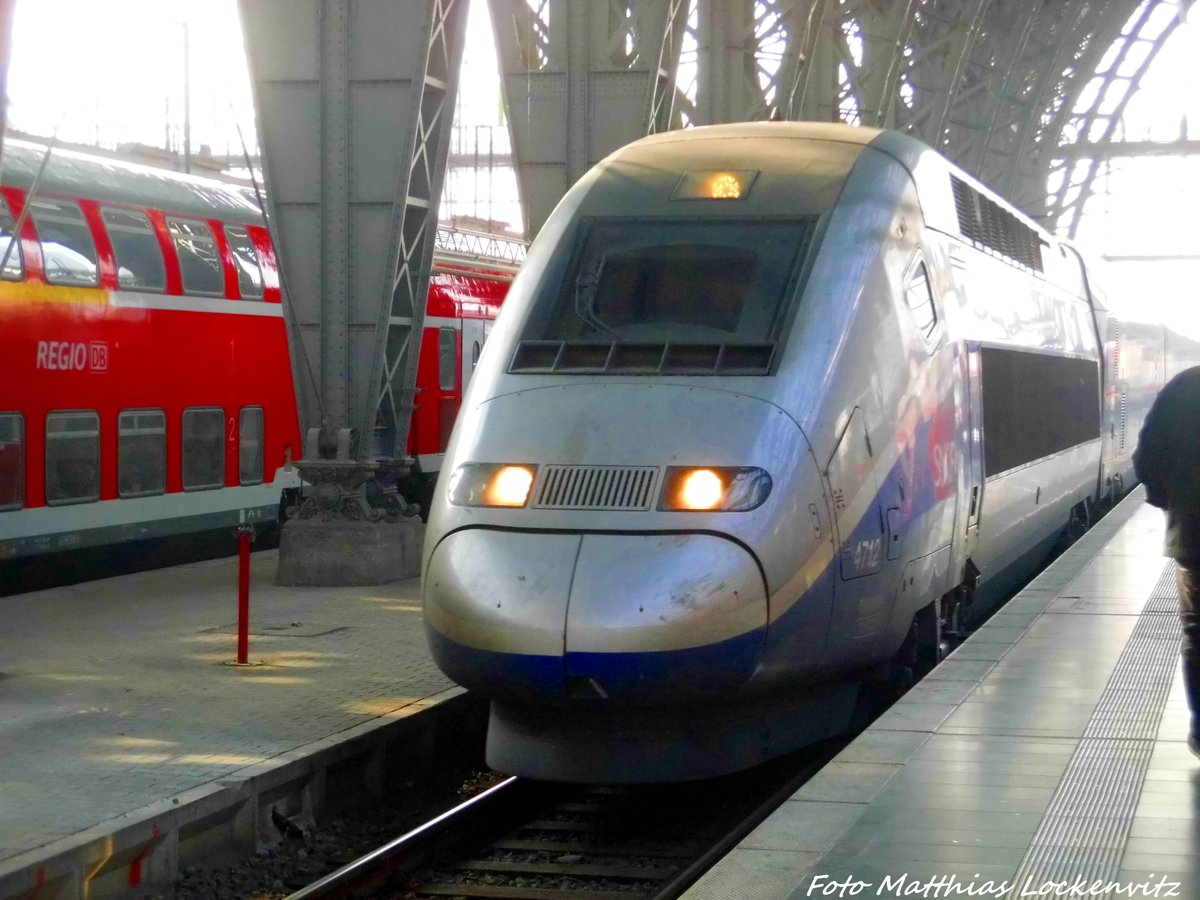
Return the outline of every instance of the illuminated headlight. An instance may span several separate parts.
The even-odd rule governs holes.
[[[536,466],[526,465],[483,463],[473,463],[460,466],[451,477],[448,494],[450,504],[461,506],[521,508],[526,505],[536,472]]]
[[[767,499],[773,484],[768,473],[760,468],[748,467],[668,467],[659,507],[662,510],[698,511],[748,511],[760,506]]]

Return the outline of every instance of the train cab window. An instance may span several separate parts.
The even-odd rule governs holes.
[[[89,502],[99,499],[100,477],[100,435],[99,416],[96,412],[78,411],[74,412],[50,412],[46,420],[46,500],[49,505]]]
[[[237,271],[241,299],[254,300],[263,298],[263,282],[261,268],[259,264],[257,252],[246,228],[238,226],[225,226],[225,232]]]
[[[119,419],[118,442],[118,494],[123,498],[162,494],[165,490],[165,446],[166,426],[165,413],[160,410],[130,410],[121,412]]]
[[[0,413],[0,510],[20,509],[24,502],[24,424],[22,415],[18,413]]]
[[[456,376],[457,372],[456,357],[456,328],[439,328],[438,357],[439,388],[444,391],[453,391],[457,384]]]
[[[800,261],[813,234],[815,218],[803,217],[792,220],[594,220],[585,227],[579,248],[561,282],[550,282],[536,302],[522,336],[525,343],[565,342],[564,354],[574,345],[600,345],[594,364],[605,366],[604,345],[616,345],[620,355],[662,348],[667,359],[673,345],[713,361],[751,349],[768,359],[797,293],[794,287]],[[647,365],[652,372],[661,365],[656,361]]]
[[[182,424],[182,464],[183,486],[186,491],[220,488],[225,484],[224,411],[219,408],[194,408],[184,410]]]
[[[239,420],[239,480],[242,485],[259,484],[263,482],[263,444],[264,426],[263,411],[262,407],[246,407],[241,410]]]
[[[78,286],[95,286],[98,282],[98,270],[96,249],[88,224],[77,204],[70,201],[38,197],[30,202],[31,214],[38,232],[42,250],[46,279],[49,283]]]
[[[101,213],[114,251],[119,287],[133,290],[162,291],[166,287],[165,269],[162,252],[153,228],[147,216],[139,211],[104,207]]]
[[[21,280],[23,276],[23,259],[19,240],[14,242],[13,237],[15,225],[13,217],[0,200],[0,262],[2,266],[0,277],[6,280]]]
[[[933,300],[932,290],[925,262],[919,260],[910,270],[905,283],[905,297],[916,327],[926,341],[931,341],[937,329],[937,315]]]
[[[180,263],[184,292],[190,294],[223,295],[225,290],[223,268],[211,230],[206,222],[198,220],[168,218],[167,223]]]

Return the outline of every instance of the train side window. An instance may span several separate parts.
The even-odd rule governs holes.
[[[919,261],[908,274],[905,286],[905,297],[916,327],[926,341],[931,340],[937,328],[937,315],[933,300],[932,291],[926,266],[923,261]]]
[[[3,268],[0,277],[6,280],[21,280],[23,276],[23,259],[19,240],[14,242],[13,237],[15,222],[7,207],[0,200],[0,257],[3,263]]]
[[[984,475],[990,477],[1101,437],[1099,364],[1096,359],[1070,357],[998,347],[983,347],[980,355],[984,460]]]
[[[439,388],[444,391],[451,391],[455,389],[457,384],[456,343],[456,328],[439,328],[438,356]]]
[[[243,407],[240,413],[239,420],[239,479],[242,486],[263,483],[263,452],[264,416],[262,407]]]
[[[31,213],[37,229],[42,250],[46,280],[54,284],[81,286],[94,286],[98,284],[98,269],[96,249],[88,224],[77,204],[70,201],[37,197],[30,201]]]
[[[146,496],[161,494],[165,492],[165,452],[166,418],[163,410],[128,410],[120,413],[118,436],[118,495],[123,498]]]
[[[261,299],[263,295],[263,280],[256,250],[246,228],[239,226],[227,226],[224,229],[237,271],[241,298],[247,300]]]
[[[50,412],[46,420],[46,500],[49,505],[89,502],[99,500],[100,474],[100,427],[98,413],[90,411]]]
[[[190,294],[223,295],[225,290],[223,268],[211,230],[206,222],[198,220],[168,218],[167,223],[180,263],[184,292]]]
[[[193,408],[184,410],[182,424],[182,464],[183,486],[186,491],[213,489],[223,487],[225,478],[224,415],[221,408]]]
[[[161,249],[153,228],[147,216],[139,211],[105,207],[100,211],[113,247],[117,269],[119,286],[123,288],[152,291],[162,291],[166,288],[165,268]]]
[[[24,427],[23,416],[19,413],[0,413],[0,510],[20,509],[24,504]]]

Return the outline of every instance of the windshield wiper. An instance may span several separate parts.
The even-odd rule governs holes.
[[[576,279],[574,311],[578,318],[594,330],[606,334],[615,341],[621,340],[616,332],[599,318],[594,311],[594,302],[605,260],[601,257],[594,272],[584,272]]]

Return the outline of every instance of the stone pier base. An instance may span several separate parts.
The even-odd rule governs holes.
[[[416,517],[393,523],[381,523],[310,519],[291,519],[282,526],[276,584],[288,586],[348,586],[381,584],[420,575],[421,554],[425,525]]]

